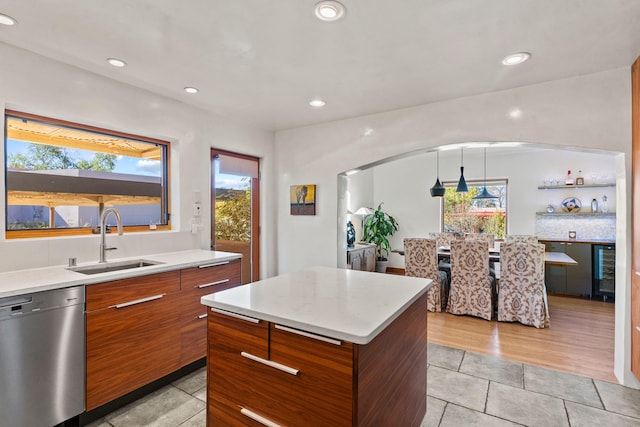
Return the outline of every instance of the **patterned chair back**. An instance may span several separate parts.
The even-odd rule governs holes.
[[[491,320],[493,312],[493,291],[491,283],[487,245],[486,240],[466,239],[464,240],[456,240],[451,242],[451,257],[452,279],[449,296],[448,311],[454,314],[467,314]]]
[[[549,326],[548,305],[546,299],[546,289],[544,281],[545,273],[545,263],[544,258],[545,248],[543,244],[533,243],[528,243],[521,241],[512,241],[501,244],[501,268],[500,289],[498,299],[498,321],[517,321],[524,324],[542,328]]]
[[[444,297],[445,293],[444,284],[438,271],[438,261],[436,247],[436,240],[432,239],[418,238],[404,238],[405,268],[405,275],[414,277],[427,278],[433,280],[433,286],[429,289],[427,297],[428,301],[428,310],[440,312],[445,301]]]
[[[537,244],[538,240],[537,236],[533,235],[507,235],[504,240],[505,244],[507,242],[513,242],[515,241],[529,243],[533,244]]]
[[[436,240],[436,247],[450,247],[452,241],[456,239],[455,235],[453,233],[441,232],[429,232],[429,237]]]
[[[480,233],[465,233],[465,240],[480,240],[486,243],[486,245],[487,249],[491,249],[493,248],[495,243],[495,239],[494,235],[490,234]]]

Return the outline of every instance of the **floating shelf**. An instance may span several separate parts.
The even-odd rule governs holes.
[[[553,213],[545,212],[536,212],[536,216],[547,216],[552,217],[550,216],[559,217],[557,216],[574,217],[578,216],[581,217],[587,216],[598,217],[615,217],[617,213],[613,212],[602,213],[600,212],[551,212]]]
[[[605,183],[601,184],[595,184],[573,185],[556,185],[542,186],[538,186],[538,189],[569,189],[584,188],[607,187],[615,187],[617,183]]]

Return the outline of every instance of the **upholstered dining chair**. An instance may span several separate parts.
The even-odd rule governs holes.
[[[451,241],[456,239],[455,233],[445,232],[429,232],[429,238],[436,240],[436,247],[450,247]],[[446,260],[440,260],[438,263],[438,269],[446,274],[448,282],[452,281],[451,280],[451,267],[450,263]]]
[[[493,247],[494,249],[495,239],[494,235],[490,234],[480,233],[465,233],[465,236],[464,236],[466,240],[480,240],[485,242],[487,246],[487,249],[492,249]]]
[[[456,239],[455,233],[445,232],[429,232],[429,238],[436,240],[436,247],[449,247],[452,240]]]
[[[448,282],[446,274],[438,270],[437,259],[436,240],[432,239],[418,238],[404,238],[405,268],[405,275],[415,277],[428,278],[433,281],[433,286],[427,291],[427,307],[428,311],[441,312],[446,305],[446,296],[448,288]]]
[[[537,244],[538,242],[538,237],[534,235],[506,235],[504,239],[504,242],[509,242],[518,241],[528,243]]]
[[[495,280],[490,276],[488,252],[486,242],[482,240],[456,240],[451,242],[451,257],[452,279],[449,292],[447,311],[453,314],[466,314],[491,320],[494,309],[494,294]]]
[[[500,286],[498,294],[498,321],[517,321],[523,324],[543,328],[550,326],[546,289],[544,281],[545,273],[544,267],[545,263],[544,258],[545,248],[543,244],[512,241],[501,244],[501,273]]]

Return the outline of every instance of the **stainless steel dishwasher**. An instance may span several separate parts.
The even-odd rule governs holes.
[[[85,358],[84,285],[11,297],[0,298],[0,427],[32,427],[54,426],[83,412],[85,395]]]

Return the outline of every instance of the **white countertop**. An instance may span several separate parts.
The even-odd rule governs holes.
[[[276,323],[298,329],[358,344],[366,344],[371,341],[431,286],[431,280],[411,277],[324,267],[312,267],[219,292],[202,297],[201,302],[208,306]]]
[[[88,275],[68,270],[66,266],[56,266],[4,272],[0,273],[0,298],[78,285],[86,285],[108,281],[192,267],[213,262],[221,262],[241,258],[241,254],[217,251],[199,250],[189,250],[176,252],[155,254],[133,257],[108,259],[110,263],[129,260],[142,259],[163,263],[139,268]],[[78,267],[97,264],[94,261],[90,263],[79,263]]]

